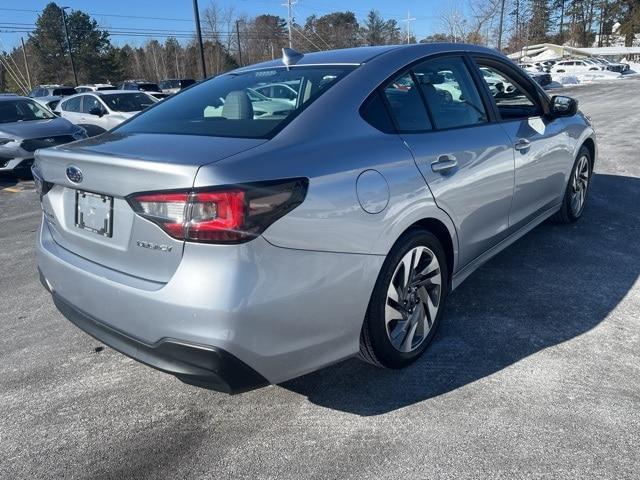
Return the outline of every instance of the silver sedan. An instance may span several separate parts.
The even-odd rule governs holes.
[[[34,169],[42,200],[43,218],[38,247],[40,277],[60,311],[74,324],[118,351],[190,383],[234,393],[292,378],[354,355],[381,367],[401,368],[417,360],[431,342],[442,319],[447,295],[484,262],[550,217],[561,223],[576,222],[583,214],[597,152],[594,130],[573,99],[561,96],[551,97],[506,57],[484,48],[453,43],[360,48],[304,54],[285,49],[282,59],[246,67],[201,83],[150,108],[102,136],[37,153]],[[292,109],[255,109],[250,94],[272,84],[286,84],[297,91]]]

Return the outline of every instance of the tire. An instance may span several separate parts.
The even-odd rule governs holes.
[[[429,345],[437,331],[449,290],[449,275],[445,253],[438,239],[428,231],[420,229],[412,229],[405,233],[396,243],[384,262],[374,288],[367,310],[360,337],[360,358],[376,366],[395,369],[404,367],[412,363],[420,357]],[[403,288],[403,282],[406,265],[414,265],[408,280]]]
[[[583,214],[586,203],[589,188],[591,184],[593,169],[593,161],[589,149],[582,145],[573,166],[565,192],[560,210],[551,218],[554,222],[566,224],[576,222]],[[583,196],[578,209],[575,202],[575,196],[577,192],[576,187],[576,181],[580,185],[579,189]],[[582,160],[586,159],[586,164]],[[586,179],[584,176],[586,171]]]

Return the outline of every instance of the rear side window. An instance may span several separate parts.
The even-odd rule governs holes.
[[[63,111],[72,112],[80,112],[81,104],[81,96],[79,96],[70,99],[62,103],[61,108]]]
[[[443,129],[463,127],[486,123],[488,119],[483,103],[472,79],[462,58],[457,57],[428,60],[414,67],[414,73],[426,102],[436,128]]]
[[[269,138],[304,109],[356,67],[347,65],[302,66],[281,67],[226,74],[198,84],[176,96],[170,97],[118,128],[122,133],[155,133],[252,138]],[[285,85],[297,94],[294,100],[268,96],[270,89],[261,87]]]
[[[364,120],[366,121],[375,128],[385,133],[394,133],[395,129],[386,107],[380,93],[376,90],[364,103],[360,109],[360,113]]]
[[[407,72],[400,75],[394,79],[384,87],[384,94],[389,104],[399,130],[403,132],[410,132],[431,130],[432,126],[423,102],[411,74]]]

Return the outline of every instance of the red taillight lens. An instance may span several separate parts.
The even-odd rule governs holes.
[[[136,213],[157,224],[174,238],[198,242],[225,243],[238,243],[249,240],[262,233],[268,226],[300,204],[305,198],[309,180],[303,178],[276,182],[266,182],[222,188],[177,192],[159,192],[135,194],[127,198]]]

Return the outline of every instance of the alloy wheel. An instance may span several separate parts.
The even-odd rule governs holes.
[[[442,278],[440,266],[437,256],[428,247],[420,246],[414,248],[407,252],[397,266],[392,277],[388,288],[385,309],[385,322],[387,335],[391,343],[396,350],[407,353],[417,350],[427,337],[435,322],[440,305],[442,290]]]
[[[572,212],[576,217],[580,214],[584,206],[589,182],[589,174],[590,176],[589,163],[587,157],[583,155],[578,160],[578,162],[572,178],[572,189],[570,206]]]

